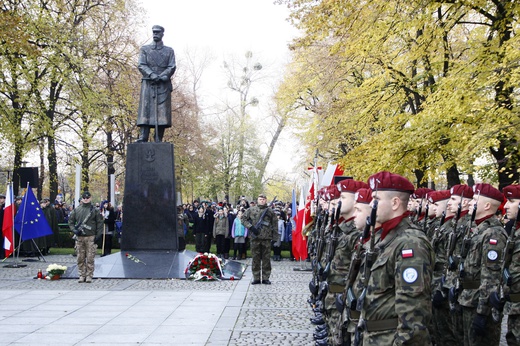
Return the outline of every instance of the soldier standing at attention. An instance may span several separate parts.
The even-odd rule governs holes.
[[[428,328],[431,318],[431,287],[433,260],[433,252],[429,241],[424,232],[412,224],[408,217],[407,206],[410,196],[414,191],[414,186],[408,179],[393,173],[382,171],[371,176],[368,181],[373,192],[371,206],[377,201],[378,207],[375,221],[381,225],[380,236],[376,241],[374,250],[377,254],[369,273],[360,321],[358,327],[363,333],[363,345],[396,345],[400,344],[419,345],[432,345]]]
[[[265,194],[259,194],[257,201],[257,205],[251,207],[245,211],[241,218],[242,224],[250,231],[251,239],[252,268],[253,278],[252,284],[271,284],[270,278],[271,270],[270,254],[271,252],[271,241],[278,239],[278,222],[277,217],[272,209],[267,206],[267,199]]]
[[[476,228],[472,227],[471,231],[466,233],[466,237],[463,241],[462,257],[461,262],[468,253],[463,266],[459,264],[459,278],[462,278],[462,290],[457,301],[462,307],[462,312],[464,336],[464,345],[473,346],[477,345],[488,346],[500,345],[500,323],[494,323],[489,302],[490,292],[496,288],[500,280],[500,274],[502,253],[507,241],[507,235],[500,221],[496,216],[497,211],[504,199],[503,194],[498,190],[489,184],[475,184],[473,188],[474,193],[470,208],[471,214],[476,207],[475,220]],[[468,244],[465,250],[464,243]]]
[[[437,345],[450,346],[460,346],[459,338],[456,334],[456,330],[451,322],[450,310],[447,298],[447,292],[443,285],[442,281],[447,263],[447,256],[446,249],[449,236],[452,231],[453,226],[451,221],[455,215],[446,207],[451,195],[450,190],[441,190],[430,193],[428,197],[431,209],[433,210],[438,221],[437,225],[432,234],[432,244],[435,255],[435,262],[433,271],[432,288],[432,323],[434,335],[434,339]]]
[[[503,268],[508,270],[511,278],[510,282],[504,282],[502,288],[505,300],[505,308],[504,305],[504,300],[500,301],[501,297],[496,293],[489,298],[494,307],[501,311],[504,307],[504,314],[508,316],[506,339],[508,346],[520,345],[520,220],[519,212],[520,196],[520,185],[510,185],[505,187],[502,191],[507,200],[505,206],[508,225],[511,226],[511,233],[508,240],[514,244],[511,244],[512,252],[510,262],[508,266]]]
[[[446,260],[450,261],[450,244],[454,250],[452,254],[453,262],[450,267],[450,263],[446,264],[445,276],[443,284],[443,288],[449,292],[454,292],[456,280],[458,273],[458,260],[460,257],[460,251],[462,240],[464,236],[464,231],[471,219],[471,215],[468,214],[470,203],[473,197],[473,192],[472,188],[464,184],[459,184],[453,186],[450,190],[451,197],[448,201],[447,208],[449,212],[454,214],[454,218],[450,222],[453,234],[448,234],[448,238],[453,238],[446,243]],[[462,313],[459,305],[450,301],[450,307],[451,327],[455,336],[458,338],[456,345],[463,345],[463,328]],[[453,296],[448,298],[453,301]],[[460,205],[460,215],[458,213]],[[456,243],[451,245],[451,241]]]
[[[78,283],[91,283],[93,278],[95,257],[97,246],[94,241],[96,236],[101,236],[104,228],[104,221],[102,216],[95,207],[91,204],[91,195],[88,191],[82,192],[81,204],[70,213],[69,220],[69,227],[73,230],[76,235],[76,242],[75,246],[77,253],[77,263],[79,278]]]

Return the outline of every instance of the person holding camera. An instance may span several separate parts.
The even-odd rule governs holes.
[[[76,236],[76,241],[75,246],[77,254],[77,262],[79,278],[78,283],[91,283],[94,271],[94,262],[97,246],[94,239],[101,236],[103,232],[104,222],[103,217],[96,208],[92,205],[90,192],[84,191],[81,197],[81,204],[70,213],[68,224]]]

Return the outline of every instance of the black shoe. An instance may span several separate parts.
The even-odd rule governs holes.
[[[253,285],[256,285],[261,283],[261,281],[259,280],[254,280],[250,283]]]
[[[327,339],[323,339],[319,340],[316,340],[316,341],[315,345],[318,346],[328,346],[328,344]]]
[[[311,323],[315,325],[320,325],[325,323],[325,322],[322,316],[316,316],[318,317],[312,318],[310,319]]]
[[[262,284],[270,285],[272,283],[268,280],[262,280]]]
[[[324,330],[326,330],[327,327],[326,324],[321,324],[323,325],[318,325],[315,330],[315,332],[320,332]]]
[[[324,330],[322,331],[317,333],[313,333],[313,336],[315,340],[326,338],[328,334],[326,330]]]

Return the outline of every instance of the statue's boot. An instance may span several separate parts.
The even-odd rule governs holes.
[[[161,126],[157,128],[157,137],[159,137],[155,139],[155,142],[162,142],[165,130],[165,129],[166,128]]]
[[[136,141],[136,143],[144,142],[148,142],[149,135],[150,131],[150,128],[146,126],[141,126],[140,129],[140,136]]]

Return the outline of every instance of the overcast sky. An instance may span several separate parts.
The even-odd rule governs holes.
[[[261,61],[269,80],[263,82],[267,85],[265,92],[272,93],[273,88],[283,77],[283,69],[290,59],[288,45],[298,32],[287,20],[289,12],[285,5],[275,5],[272,0],[140,0],[146,11],[146,23],[142,41],[151,42],[151,27],[156,24],[161,25],[165,28],[164,42],[175,50],[178,59],[182,59],[186,51],[201,53],[208,52],[214,57],[214,61],[204,72],[201,83],[202,102],[207,106],[211,97],[220,97],[222,90],[226,89],[226,79],[223,74],[222,62],[233,57],[242,59],[246,51],[252,51],[255,61]],[[280,140],[267,169],[284,167],[284,171],[290,172],[294,169],[287,164],[288,157],[292,156],[287,149],[288,132]]]

